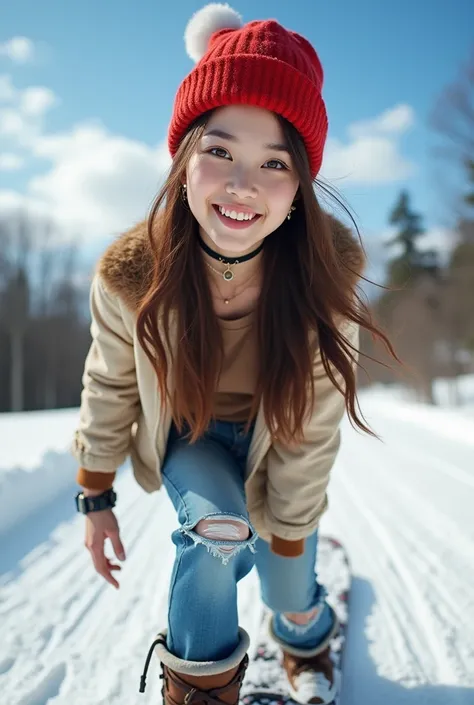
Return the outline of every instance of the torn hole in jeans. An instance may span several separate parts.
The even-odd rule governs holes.
[[[247,521],[239,516],[227,515],[212,515],[204,517],[191,528],[182,527],[181,531],[190,537],[197,544],[202,544],[210,554],[221,559],[225,566],[231,558],[247,548],[253,553],[256,553],[254,545],[257,539],[257,535]],[[242,529],[234,524],[229,523],[229,520],[245,525],[249,536],[245,539],[240,538]],[[199,533],[195,531],[196,527],[203,521],[211,522],[204,526]]]

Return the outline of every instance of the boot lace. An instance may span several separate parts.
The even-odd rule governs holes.
[[[249,663],[249,658],[246,653],[238,670],[232,679],[227,685],[207,691],[203,691],[195,687],[191,687],[184,697],[184,705],[190,705],[194,702],[198,702],[204,705],[227,705],[224,701],[219,698],[219,694],[225,693],[237,684],[241,685]],[[143,674],[141,674],[139,692],[144,694],[146,686],[146,678],[153,651],[158,644],[162,644],[166,646],[166,641],[163,635],[160,635],[151,645],[146,658]],[[189,686],[185,682],[180,679],[178,675],[169,670],[168,675],[178,686]],[[159,677],[164,679],[164,672]],[[164,687],[161,695],[164,695]]]

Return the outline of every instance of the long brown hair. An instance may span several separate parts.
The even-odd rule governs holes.
[[[319,204],[310,173],[306,151],[296,128],[278,115],[300,182],[297,207],[292,217],[266,238],[262,261],[263,273],[262,288],[256,312],[259,375],[249,422],[254,418],[262,399],[265,419],[272,435],[287,443],[302,441],[304,423],[315,402],[313,374],[315,356],[318,347],[326,374],[344,396],[348,415],[361,430],[379,437],[358,418],[356,407],[356,350],[342,334],[338,321],[346,319],[357,323],[381,339],[394,358],[398,359],[387,336],[373,324],[369,310],[356,291],[361,272],[342,262],[336,250],[328,217]],[[210,112],[201,116],[187,132],[174,159],[167,180],[154,202],[148,220],[148,234],[154,261],[154,269],[149,288],[140,305],[137,324],[138,338],[156,372],[163,405],[167,397],[171,404],[173,419],[180,430],[184,421],[190,426],[190,442],[196,441],[205,431],[212,417],[214,394],[217,387],[223,354],[221,331],[215,314],[206,272],[196,235],[197,223],[181,193],[187,164],[199,141],[210,116]],[[174,352],[170,336],[171,322],[175,321],[178,344]],[[316,187],[331,195],[331,191],[316,180]],[[338,201],[349,214],[360,237],[357,225],[346,207]],[[166,384],[172,371],[172,385]]]

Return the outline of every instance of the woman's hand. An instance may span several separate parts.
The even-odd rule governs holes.
[[[85,531],[85,546],[90,551],[95,569],[108,582],[118,590],[119,584],[112,574],[112,571],[122,570],[120,566],[112,563],[110,559],[106,557],[104,550],[105,539],[109,538],[116,556],[121,561],[125,561],[125,551],[120,538],[120,533],[117,519],[112,509],[106,509],[100,511],[88,513],[85,517],[86,524]]]

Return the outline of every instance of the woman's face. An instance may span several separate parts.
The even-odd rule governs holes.
[[[188,164],[186,172],[187,196],[190,208],[199,224],[201,236],[214,249],[224,255],[233,256],[253,251],[262,240],[277,229],[287,216],[297,191],[299,183],[289,152],[285,148],[284,134],[277,118],[272,112],[256,107],[244,105],[223,107],[214,111]],[[233,213],[233,217],[226,216],[218,209],[223,209],[228,213]]]

